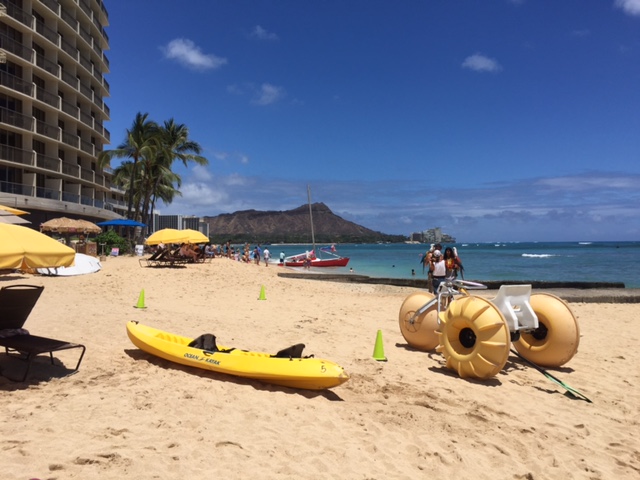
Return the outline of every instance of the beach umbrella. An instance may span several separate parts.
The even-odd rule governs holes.
[[[0,211],[8,212],[9,213],[15,215],[24,215],[30,213],[19,209],[3,205],[0,205]]]
[[[77,230],[77,224],[72,220],[66,217],[61,217],[49,220],[45,222],[40,225],[40,230],[44,232],[71,233],[75,233]]]
[[[208,237],[199,231],[191,229],[185,229],[180,231],[189,234],[186,241],[194,244],[204,243],[208,243],[210,241]]]
[[[30,224],[31,222],[17,215],[10,213],[5,210],[0,210],[0,223],[11,224]]]
[[[173,229],[169,228],[167,228],[157,231],[147,238],[145,242],[148,245],[157,245],[161,243],[167,244],[176,243],[182,243],[188,241],[188,233],[186,233],[182,230]]]
[[[101,233],[102,229],[95,224],[86,220],[78,219],[78,220],[65,217],[61,217],[59,218],[52,219],[40,224],[41,231],[47,231],[61,233]]]
[[[25,215],[29,213],[25,211],[15,208],[3,205],[0,205],[0,223],[13,224],[30,224],[30,221],[20,217],[20,215]]]
[[[35,230],[24,226],[0,223],[0,269],[20,269],[69,266],[73,265],[76,252],[72,249],[49,237]]]
[[[146,224],[133,220],[127,219],[115,219],[96,223],[102,227],[113,226],[136,227],[145,227]]]
[[[102,232],[102,228],[92,222],[82,219],[75,220],[79,226],[78,230],[84,233],[93,234],[97,234]]]

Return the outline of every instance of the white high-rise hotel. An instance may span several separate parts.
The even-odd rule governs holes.
[[[108,24],[108,14],[101,0],[0,0],[0,203],[27,210],[32,214],[27,217],[35,227],[48,218],[64,216],[100,220],[115,218],[126,212],[124,193],[111,187],[111,173],[98,168],[97,156],[110,141],[110,133],[104,126],[110,114],[104,99],[109,96],[109,85],[104,76],[109,72],[109,62],[105,52],[110,48],[105,28]]]

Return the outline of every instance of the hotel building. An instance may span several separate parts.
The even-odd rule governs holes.
[[[96,222],[120,217],[126,213],[125,192],[111,187],[111,171],[97,166],[97,157],[110,142],[110,132],[103,126],[111,114],[105,100],[109,95],[109,84],[104,76],[109,72],[109,61],[105,53],[109,48],[109,39],[105,29],[108,25],[108,14],[102,0],[0,0],[0,203],[31,212],[27,217],[34,228],[47,219],[58,217],[81,218]]]

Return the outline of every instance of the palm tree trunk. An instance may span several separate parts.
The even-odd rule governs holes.
[[[132,216],[133,202],[134,193],[135,179],[137,167],[138,158],[134,156],[134,160],[133,164],[129,188],[128,203],[127,215],[127,219],[133,220]]]

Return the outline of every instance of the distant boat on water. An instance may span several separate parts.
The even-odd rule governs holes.
[[[313,249],[312,251],[299,254],[293,256],[285,257],[284,263],[279,264],[290,267],[345,267],[349,262],[349,257],[342,257],[336,253],[335,245],[319,249],[320,255],[316,255],[317,247],[316,248],[312,208],[310,189],[311,187],[307,186],[309,211]],[[328,255],[328,258],[322,258],[322,254]]]

